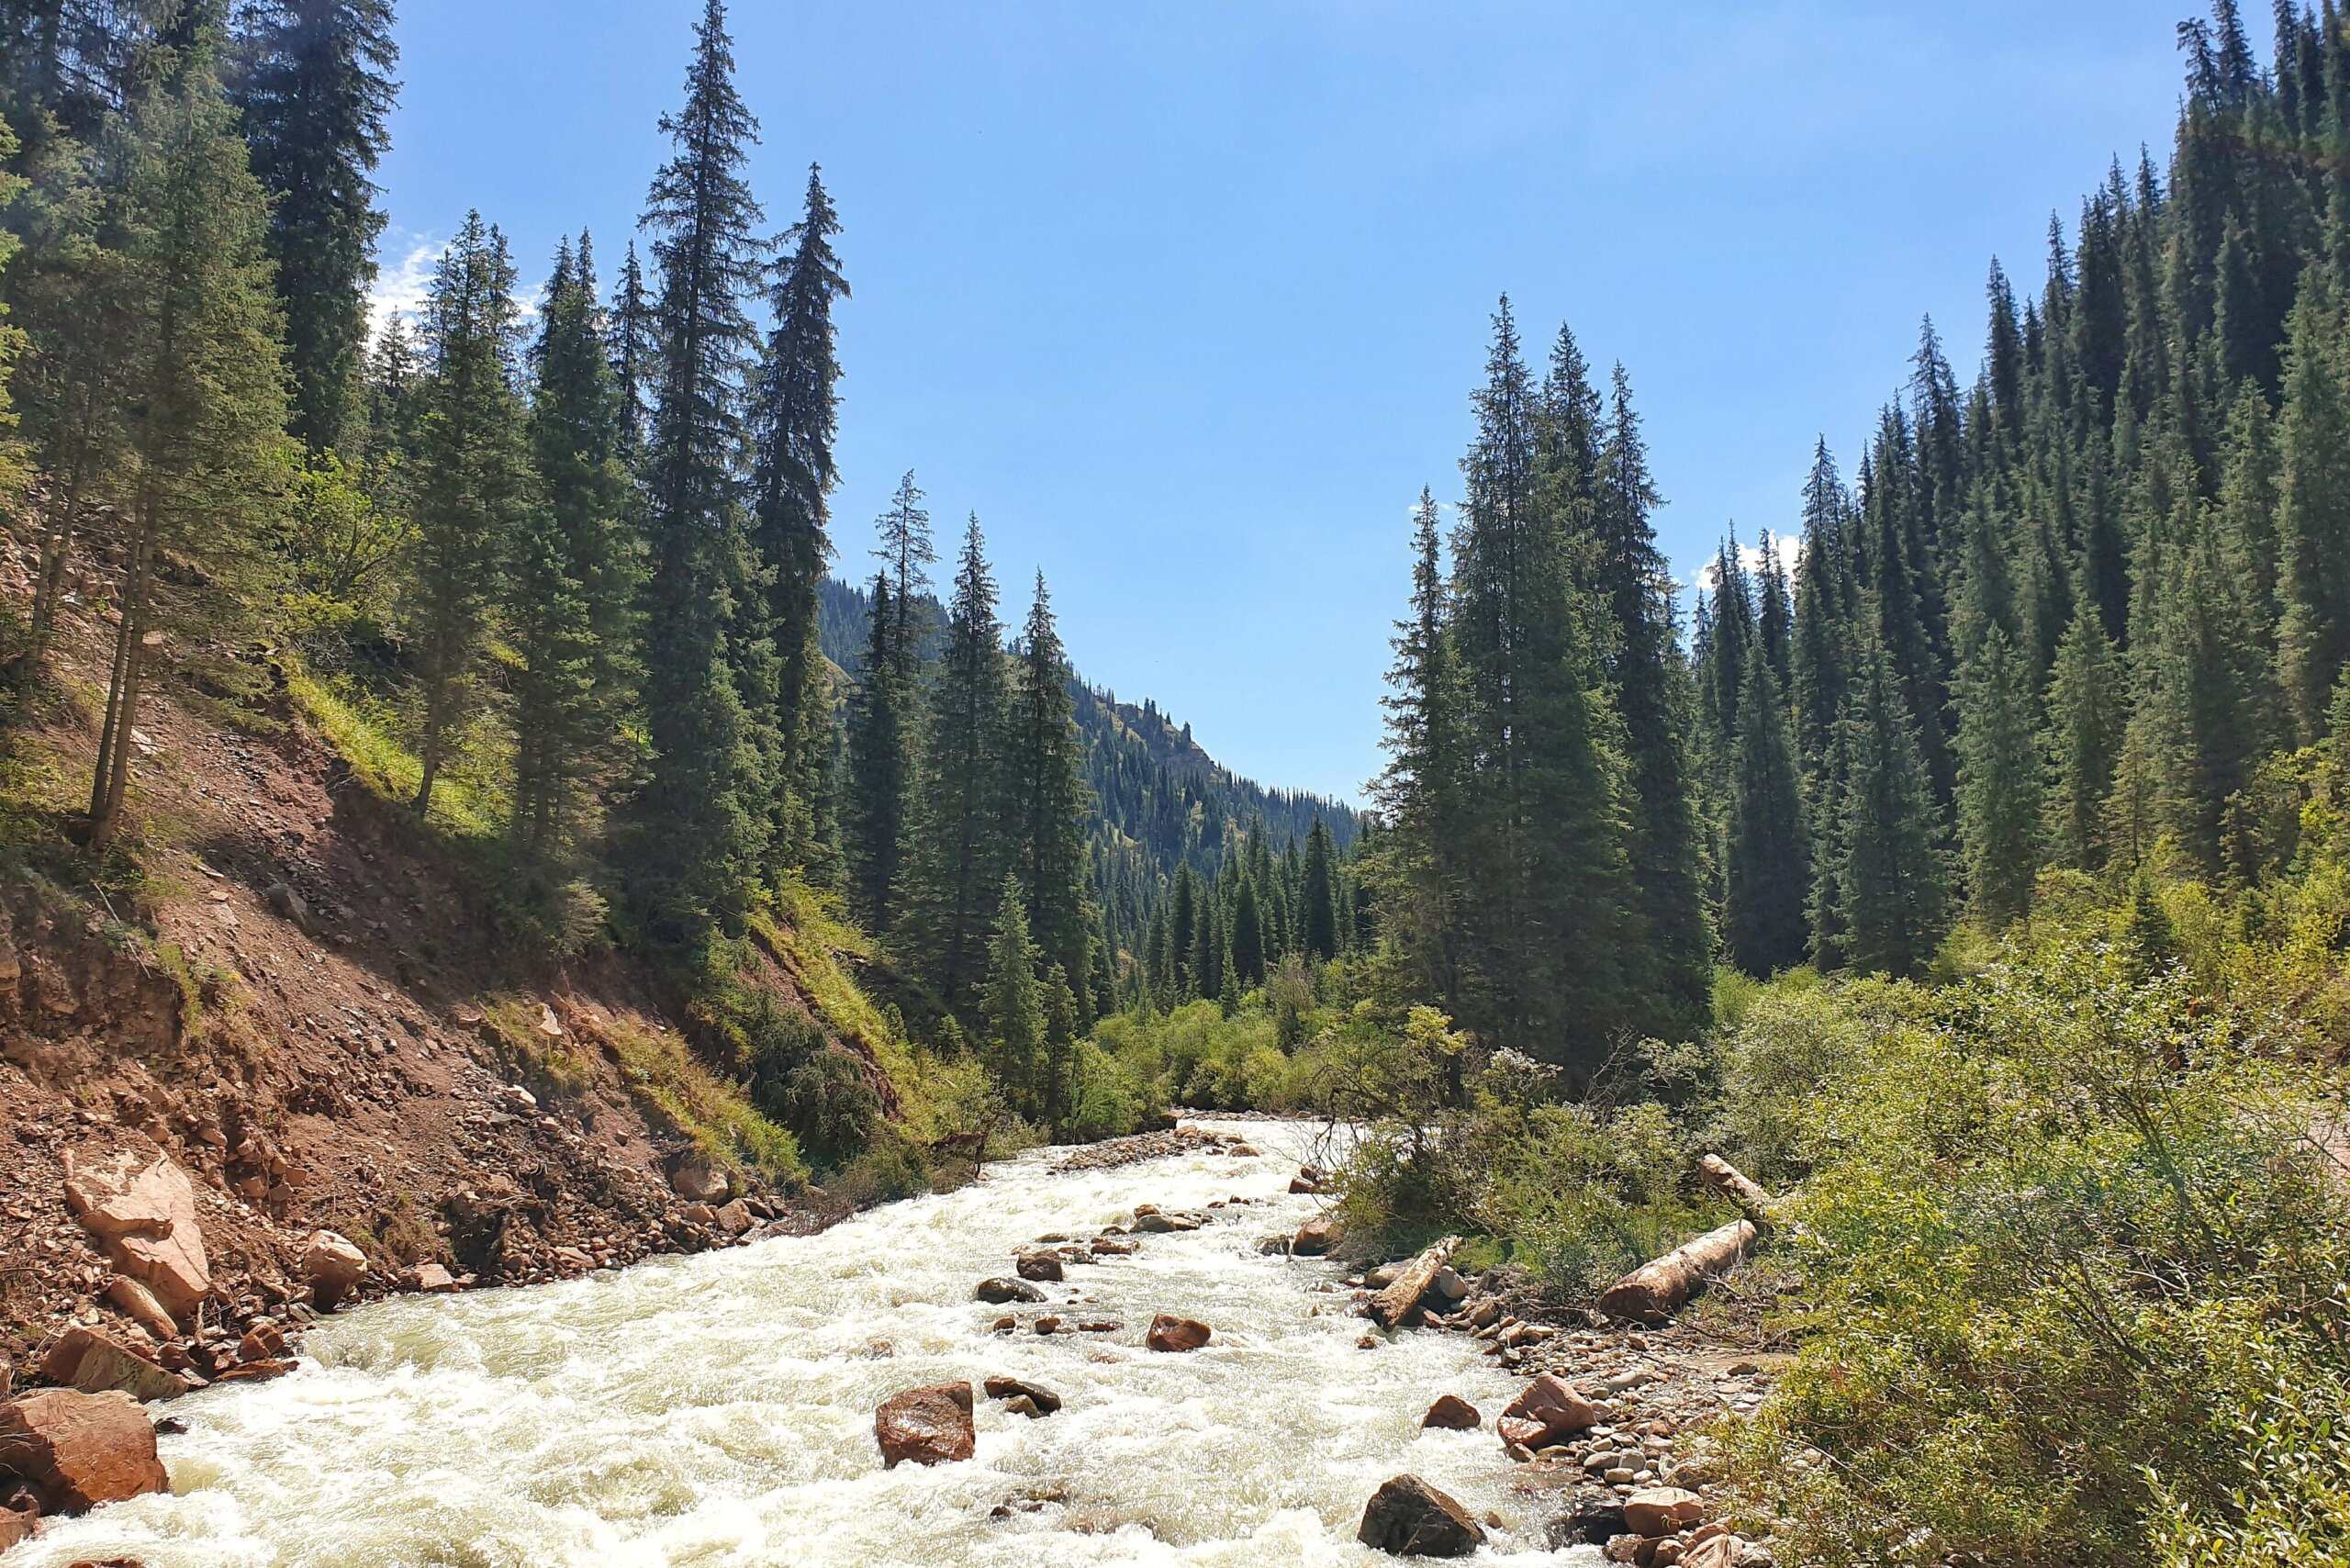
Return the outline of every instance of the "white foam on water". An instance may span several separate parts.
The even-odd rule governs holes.
[[[1310,1137],[1295,1126],[1246,1124],[1260,1158],[1190,1154],[1102,1171],[1052,1175],[1050,1150],[994,1167],[973,1187],[878,1208],[828,1231],[521,1290],[397,1299],[331,1319],[310,1333],[299,1370],[274,1383],[212,1389],[173,1405],[191,1430],[162,1443],[174,1490],[58,1523],[8,1557],[7,1568],[61,1568],[81,1560],[132,1555],[157,1568],[1056,1568],[1069,1565],[1356,1565],[1390,1561],[1354,1540],[1365,1500],[1391,1474],[1412,1472],[1503,1524],[1472,1561],[1487,1566],[1597,1562],[1595,1550],[1545,1551],[1542,1528],[1559,1506],[1540,1492],[1521,1495],[1490,1422],[1516,1388],[1464,1337],[1411,1332],[1363,1351],[1364,1321],[1349,1314],[1336,1264],[1259,1254],[1259,1238],[1299,1225],[1315,1203],[1284,1192]],[[1145,1236],[1136,1256],[1069,1270],[1066,1286],[1044,1285],[1053,1309],[1122,1321],[1118,1334],[997,1337],[989,1327],[1007,1309],[971,1299],[978,1280],[1011,1272],[1013,1249],[1050,1231],[1085,1238],[1147,1202],[1192,1210],[1233,1194],[1253,1198],[1197,1232]],[[1026,1377],[1062,1395],[1061,1413],[1034,1421],[978,1400],[978,1452],[969,1463],[884,1470],[872,1430],[875,1406],[901,1388],[994,1375]],[[1189,1356],[1147,1351],[1142,1331],[1159,1310],[1209,1322],[1214,1342]],[[1460,1434],[1418,1426],[1430,1401],[1449,1391],[1484,1410],[1486,1428]]]

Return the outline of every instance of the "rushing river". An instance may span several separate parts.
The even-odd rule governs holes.
[[[1544,1551],[1542,1500],[1517,1495],[1491,1422],[1513,1388],[1465,1337],[1414,1332],[1366,1351],[1334,1264],[1258,1254],[1258,1238],[1306,1218],[1315,1201],[1284,1193],[1305,1146],[1303,1128],[1250,1124],[1261,1158],[1191,1154],[1100,1171],[1052,1174],[1049,1152],[997,1166],[965,1191],[882,1206],[815,1238],[775,1240],[529,1289],[391,1301],[334,1318],[311,1332],[299,1371],[273,1383],[205,1391],[170,1407],[191,1429],[162,1444],[174,1490],[60,1523],[8,1558],[7,1568],[60,1568],[81,1560],[136,1557],[152,1568],[373,1568],[376,1565],[898,1568],[1058,1568],[1063,1564],[1341,1564],[1391,1562],[1353,1540],[1365,1500],[1385,1477],[1409,1470],[1501,1523],[1480,1564],[1596,1562],[1596,1551]],[[999,1337],[990,1327],[1005,1310],[972,1300],[976,1281],[1010,1272],[1014,1248],[1054,1231],[1082,1238],[1148,1203],[1188,1210],[1246,1195],[1198,1232],[1147,1236],[1136,1256],[1070,1270],[1047,1300],[1125,1324],[1116,1334]],[[1032,1421],[980,1397],[977,1458],[967,1463],[884,1471],[872,1431],[875,1406],[898,1389],[991,1375],[1021,1376],[1061,1394],[1061,1413]],[[1190,1355],[1148,1352],[1142,1332],[1157,1310],[1211,1323],[1214,1343]],[[1473,1433],[1422,1430],[1427,1404],[1448,1391],[1478,1404],[1488,1424]]]

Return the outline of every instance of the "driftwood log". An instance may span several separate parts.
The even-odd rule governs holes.
[[[1645,1323],[1662,1322],[1689,1299],[1712,1276],[1725,1271],[1740,1259],[1761,1234],[1751,1221],[1742,1218],[1704,1235],[1640,1267],[1610,1287],[1599,1299],[1599,1310],[1617,1318]]]
[[[1447,1237],[1423,1251],[1393,1282],[1377,1294],[1367,1305],[1368,1315],[1383,1327],[1404,1326],[1421,1304],[1460,1245],[1459,1236]]]
[[[1699,1173],[1706,1183],[1724,1194],[1765,1236],[1785,1224],[1780,1201],[1717,1154],[1707,1154],[1699,1160]]]

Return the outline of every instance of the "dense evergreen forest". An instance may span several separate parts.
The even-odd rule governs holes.
[[[1252,832],[1275,846],[1304,845],[1319,820],[1342,855],[1356,838],[1356,812],[1342,801],[1258,784],[1224,767],[1150,700],[1129,704],[1072,673],[1069,684],[1082,751],[1094,893],[1109,952],[1142,953],[1150,918],[1183,865],[1198,876],[1212,875],[1232,856],[1247,851]],[[827,578],[822,588],[820,644],[825,656],[853,683],[862,683],[874,597],[836,578]],[[933,598],[919,596],[915,615],[934,629],[918,652],[924,658],[936,658],[947,615]]]

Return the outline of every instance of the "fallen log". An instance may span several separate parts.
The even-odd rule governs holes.
[[[1404,1325],[1419,1306],[1460,1244],[1459,1236],[1447,1237],[1423,1251],[1395,1280],[1371,1299],[1367,1308],[1370,1316],[1385,1327]]]
[[[1707,1185],[1723,1193],[1765,1236],[1785,1224],[1780,1201],[1717,1154],[1706,1154],[1699,1161],[1699,1174]]]
[[[1760,1237],[1754,1223],[1742,1218],[1704,1235],[1640,1267],[1610,1287],[1599,1299],[1598,1310],[1618,1319],[1646,1323],[1662,1322],[1695,1294],[1708,1278],[1732,1266]]]

